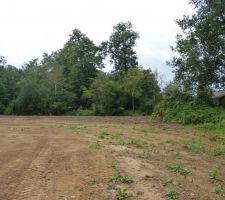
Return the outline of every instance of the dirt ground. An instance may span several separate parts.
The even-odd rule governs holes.
[[[0,116],[0,200],[100,200],[123,199],[158,200],[168,199],[195,200],[224,200],[222,193],[218,194],[214,192],[215,188],[225,180],[225,159],[223,154],[209,157],[209,148],[215,146],[215,142],[209,139],[210,135],[182,126],[165,124],[151,121],[146,117],[30,117],[14,117]],[[185,144],[193,138],[201,139],[206,145],[198,151]],[[119,180],[114,182],[110,178],[117,175],[132,177],[133,182],[125,183]],[[209,172],[214,169],[219,169],[220,180],[209,179]],[[180,166],[189,170],[187,174],[182,174],[168,166]],[[126,189],[118,193],[119,189]],[[176,195],[172,196],[174,191]]]

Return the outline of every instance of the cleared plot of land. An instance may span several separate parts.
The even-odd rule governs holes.
[[[171,125],[153,122],[144,117],[0,117],[0,200],[71,200],[75,199],[82,200],[138,199],[155,200],[167,199],[171,200],[176,199],[215,200],[224,199],[225,193],[225,135],[207,133],[176,125]]]

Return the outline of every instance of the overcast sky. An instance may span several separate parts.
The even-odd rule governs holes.
[[[104,40],[107,40],[112,31],[112,26],[122,21],[132,21],[135,31],[139,32],[140,38],[137,43],[136,50],[138,54],[140,64],[147,68],[158,69],[167,81],[172,78],[171,69],[164,63],[172,58],[172,53],[169,47],[175,43],[176,33],[180,30],[174,21],[178,18],[182,18],[183,14],[190,14],[194,9],[188,4],[190,0],[0,0],[0,17],[1,21],[0,36],[0,55],[4,55],[9,64],[20,67],[26,62],[37,57],[41,58],[44,52],[49,53],[58,49],[62,48],[72,30],[78,28],[97,44]],[[110,65],[105,69],[110,71]]]

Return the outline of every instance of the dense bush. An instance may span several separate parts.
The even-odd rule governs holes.
[[[164,99],[155,107],[153,117],[154,118],[160,119],[167,122],[173,122],[185,124],[196,124],[211,123],[215,123],[220,122],[225,119],[225,114],[224,109],[222,109],[217,107],[213,107],[208,104],[200,104],[195,102],[197,101],[176,101],[172,100]]]

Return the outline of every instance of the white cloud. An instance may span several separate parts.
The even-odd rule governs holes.
[[[1,0],[1,8],[0,17],[1,21],[0,42],[0,55],[4,55],[9,63],[19,66],[35,57],[39,57],[45,52],[49,53],[55,50],[60,49],[67,40],[69,35],[73,29],[77,28],[86,34],[97,44],[104,40],[107,40],[112,30],[112,26],[121,21],[125,21],[130,20],[134,25],[134,29],[139,32],[140,36],[137,46],[137,51],[140,59],[139,60],[142,65],[161,65],[151,67],[158,67],[162,73],[166,73],[170,71],[165,65],[165,61],[171,58],[171,52],[169,46],[174,44],[176,33],[179,29],[174,22],[174,19],[181,18],[184,13],[191,13],[193,9],[188,4],[189,0],[169,0],[171,1],[162,0],[73,0]]]

